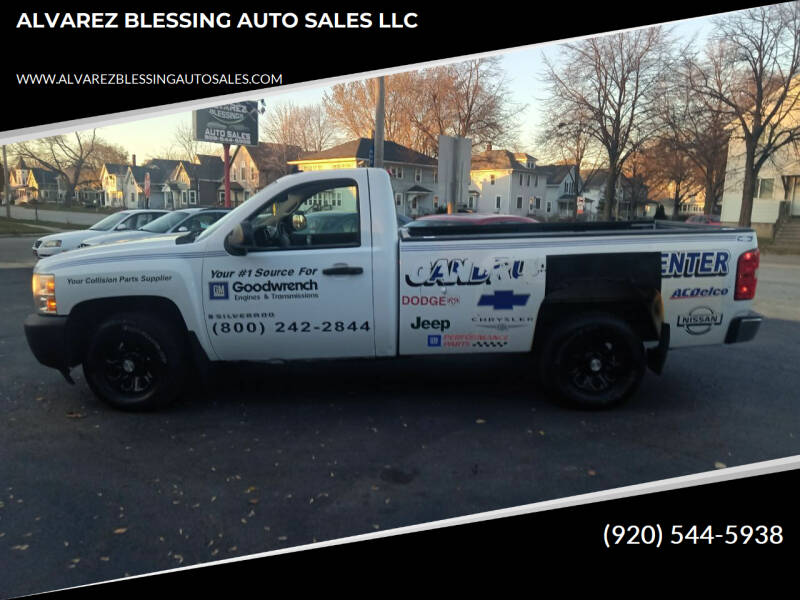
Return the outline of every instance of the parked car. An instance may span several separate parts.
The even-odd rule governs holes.
[[[417,219],[406,225],[406,227],[426,227],[486,225],[493,225],[513,223],[537,223],[537,220],[525,216],[501,214],[459,213],[455,214],[439,214],[424,216]]]
[[[58,254],[76,248],[86,240],[113,231],[128,231],[137,229],[169,212],[165,210],[143,209],[119,211],[108,216],[86,230],[71,231],[52,234],[37,239],[34,243],[32,249],[35,256],[42,258]]]
[[[190,208],[177,210],[167,213],[137,229],[111,233],[90,238],[81,243],[78,247],[85,247],[117,242],[121,242],[152,237],[165,234],[179,234],[192,231],[201,232],[211,225],[228,212],[230,209],[208,208]]]
[[[718,215],[707,215],[693,215],[688,218],[685,222],[691,224],[702,224],[716,226],[721,226],[722,224]]]

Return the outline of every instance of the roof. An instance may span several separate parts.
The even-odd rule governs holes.
[[[34,167],[29,169],[39,186],[52,185],[57,185],[57,180],[58,174],[52,171],[46,169]]]
[[[497,169],[508,170],[508,169],[530,173],[536,172],[540,168],[532,169],[528,169],[526,165],[520,162],[517,158],[518,154],[507,150],[489,150],[481,153],[473,154],[471,162],[471,170],[493,170]]]
[[[285,163],[296,160],[302,149],[298,146],[265,142],[261,142],[256,146],[239,146],[233,155],[232,160],[234,159],[240,150],[245,149],[257,167],[259,171],[273,170],[278,166],[282,167]]]
[[[318,152],[301,152],[299,158],[292,162],[316,161],[342,159],[358,159],[369,160],[373,139],[361,137],[344,143],[329,149]],[[438,165],[438,160],[392,141],[386,140],[384,144],[384,161],[388,162],[434,166]]]
[[[405,192],[431,193],[431,190],[419,185],[415,185],[411,187]]]
[[[536,167],[535,171],[539,174],[545,173],[547,177],[547,185],[558,185],[569,175],[574,166],[575,165],[542,165]]]
[[[213,155],[197,155],[195,163],[184,163],[190,175],[198,179],[220,181],[224,176],[224,163],[221,157]]]
[[[127,164],[115,163],[104,163],[105,168],[108,173],[115,175],[123,175],[127,172],[128,166]]]

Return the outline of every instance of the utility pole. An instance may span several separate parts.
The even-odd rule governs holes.
[[[10,218],[10,208],[9,185],[9,177],[7,161],[7,155],[6,146],[4,143],[3,148],[3,154],[4,186],[4,195],[6,206],[6,214],[7,218]]]
[[[374,155],[374,166],[378,168],[383,168],[384,164],[384,131],[385,109],[385,84],[384,77],[382,76],[377,78],[377,85],[378,89],[375,118]]]

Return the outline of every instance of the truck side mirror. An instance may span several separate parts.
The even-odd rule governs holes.
[[[307,220],[305,215],[296,213],[292,217],[292,227],[294,231],[301,231],[307,228]]]
[[[224,244],[226,251],[233,255],[242,256],[246,255],[249,248],[255,246],[252,226],[249,221],[244,221],[238,225],[226,236]]]

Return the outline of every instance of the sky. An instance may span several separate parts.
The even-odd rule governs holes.
[[[520,118],[521,129],[519,139],[523,148],[529,152],[535,151],[535,143],[540,117],[539,107],[544,95],[542,79],[544,75],[543,55],[558,62],[560,42],[550,42],[502,52],[502,66],[505,72],[513,104],[527,105]],[[106,140],[122,146],[137,157],[137,163],[142,164],[146,159],[160,157],[164,149],[172,145],[172,134],[179,123],[191,123],[192,115],[191,111],[144,120],[138,119],[130,123],[99,128],[97,133]],[[303,89],[270,96],[270,101],[290,101],[298,105],[304,105],[319,102],[328,86],[310,83]],[[712,30],[711,16],[674,22],[674,35],[682,41],[696,35],[700,41]]]

